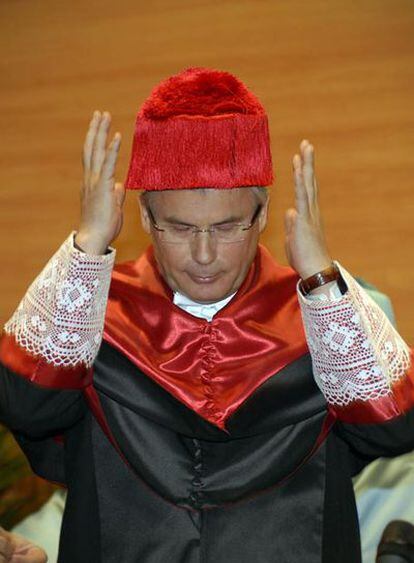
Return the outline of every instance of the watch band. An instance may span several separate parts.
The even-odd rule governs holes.
[[[340,272],[336,264],[332,263],[329,267],[305,279],[300,281],[299,286],[302,291],[305,295],[309,294],[311,290],[315,289],[324,285],[332,281],[340,280],[341,276]]]

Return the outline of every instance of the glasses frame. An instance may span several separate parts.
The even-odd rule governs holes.
[[[234,224],[240,227],[242,231],[247,231],[251,229],[255,223],[263,207],[263,204],[258,204],[254,213],[250,221],[246,226],[241,223]],[[209,228],[201,229],[197,227],[191,227],[191,233],[192,237],[188,240],[193,240],[195,235],[198,233],[208,232],[213,234],[217,232],[214,226]],[[152,212],[150,207],[147,205],[146,207],[150,221],[155,230],[159,232],[164,232],[167,230],[162,228],[157,224],[154,216]],[[179,243],[171,243],[174,244],[181,244]],[[239,242],[238,240],[233,242]],[[241,239],[241,241],[245,239]]]

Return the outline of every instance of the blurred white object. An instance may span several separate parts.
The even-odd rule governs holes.
[[[66,496],[66,491],[62,489],[58,489],[50,498],[38,511],[30,515],[11,530],[25,537],[29,540],[42,547],[46,552],[48,556],[48,563],[57,563],[60,531]]]
[[[367,466],[354,480],[354,487],[360,524],[362,556],[363,563],[375,563],[377,549],[383,531],[389,522],[396,519],[405,520],[414,524],[414,451],[395,458],[380,458]],[[391,302],[388,297],[363,280],[358,279],[359,282],[384,311],[395,326],[396,322]]]

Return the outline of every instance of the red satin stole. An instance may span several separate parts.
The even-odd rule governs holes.
[[[151,246],[138,260],[116,265],[110,289],[104,332],[104,339],[127,357],[149,377],[192,410],[221,429],[225,429],[225,421],[259,386],[286,366],[308,352],[296,290],[298,275],[292,268],[277,264],[268,251],[259,244],[258,252],[244,281],[234,298],[216,314],[211,322],[193,316],[173,304],[173,293],[159,273]]]
[[[225,420],[263,383],[290,363],[308,352],[296,290],[298,276],[293,269],[277,264],[266,249],[259,245],[256,257],[242,285],[233,299],[210,322],[193,316],[174,305],[172,292],[159,273],[151,247],[137,260],[116,265],[113,274],[105,324],[104,339],[124,354],[149,377],[199,415],[225,431]],[[0,360],[5,366],[36,384],[50,388],[91,390],[93,382],[93,368],[81,364],[71,367],[54,366],[41,356],[35,356],[18,344],[14,336],[3,332],[0,341]],[[407,374],[392,386],[392,393],[379,399],[368,401],[355,401],[343,407],[332,405],[328,407],[335,417],[345,422],[357,424],[383,422],[395,418],[414,407],[414,353],[411,348],[411,364]]]

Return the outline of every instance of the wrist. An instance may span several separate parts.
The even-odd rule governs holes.
[[[107,253],[108,245],[103,241],[97,237],[80,232],[75,232],[74,240],[74,244],[77,249],[87,254],[96,255],[103,255]]]
[[[329,294],[329,290],[326,286],[332,287],[333,283],[338,283],[339,286],[342,293],[344,293],[343,288],[343,281],[338,266],[332,261],[330,265],[322,270],[317,272],[306,278],[301,278],[299,285],[299,287],[303,295],[306,295],[311,293],[316,294],[324,293]]]
[[[333,279],[333,281],[327,283],[322,286],[313,289],[309,291],[308,295],[323,295],[330,296],[330,290],[333,286],[338,285],[337,281]]]
[[[305,267],[298,269],[297,267],[297,271],[301,279],[304,280],[309,278],[313,276],[319,272],[323,271],[329,268],[333,265],[334,261],[329,258],[321,259],[316,261],[311,264],[307,264]]]

